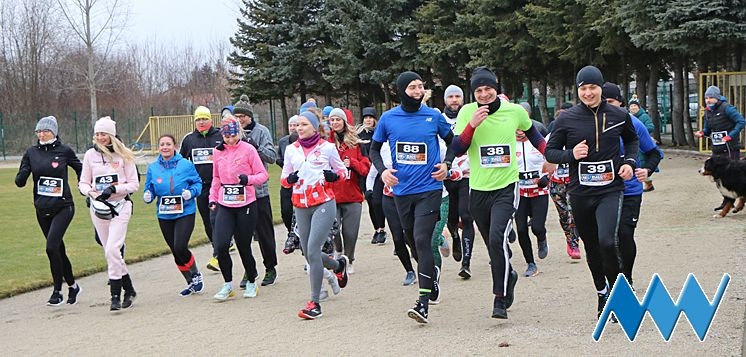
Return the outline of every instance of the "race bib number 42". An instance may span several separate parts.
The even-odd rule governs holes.
[[[114,185],[118,185],[118,174],[113,174],[96,176],[94,179],[94,184],[96,192],[101,192],[110,186]]]
[[[579,162],[579,180],[581,185],[590,186],[604,186],[609,184],[614,181],[615,176],[614,171],[614,166],[612,160],[605,160],[607,161],[595,162]]]
[[[485,145],[479,147],[480,152],[480,161],[481,167],[489,168],[500,167],[508,167],[511,163],[511,158],[510,145],[504,144],[499,145]]]
[[[396,142],[396,160],[398,164],[423,165],[427,164],[427,147],[425,143],[405,142]]]
[[[223,185],[223,201],[228,204],[246,203],[245,186],[237,185]]]
[[[213,164],[213,148],[200,148],[198,149],[192,149],[192,160],[193,164],[197,165],[202,164]]]
[[[63,193],[62,191],[63,183],[63,178],[57,178],[47,177],[41,176],[37,184],[37,193],[38,195],[54,197],[62,197]]]
[[[180,196],[163,196],[158,207],[159,214],[178,214],[183,213],[183,197],[179,195]]]

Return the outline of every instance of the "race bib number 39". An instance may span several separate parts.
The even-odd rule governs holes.
[[[179,214],[183,213],[183,200],[182,196],[163,196],[158,207],[159,214]]]
[[[95,191],[101,192],[110,186],[114,185],[118,185],[118,174],[114,174],[95,176],[94,180]]]
[[[726,135],[727,137],[727,131],[721,131],[717,132],[713,132],[711,135],[711,140],[713,145],[722,145],[727,143],[723,139]]]
[[[614,166],[612,160],[605,160],[607,161],[595,162],[579,162],[579,180],[581,185],[590,186],[604,186],[609,184],[614,181],[615,176],[614,171]]]
[[[202,164],[213,164],[213,148],[200,148],[198,149],[192,149],[192,160],[193,164],[197,165]]]
[[[479,147],[480,153],[480,161],[481,167],[489,168],[500,167],[508,167],[511,163],[511,158],[510,145],[504,144],[500,145],[485,145]]]
[[[537,181],[540,177],[539,171],[532,171],[528,172],[519,172],[519,188],[534,188],[538,187]]]
[[[396,142],[396,160],[398,164],[423,165],[427,164],[427,147],[425,143],[403,142]]]
[[[41,176],[37,184],[37,193],[38,195],[54,197],[62,197],[63,193],[62,191],[63,183],[63,178],[57,178],[47,177]]]
[[[245,186],[237,185],[224,185],[223,188],[223,201],[228,204],[246,203]]]

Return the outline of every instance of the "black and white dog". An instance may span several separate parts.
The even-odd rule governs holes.
[[[726,200],[726,202],[720,213],[715,215],[715,217],[725,217],[735,205],[734,213],[741,211],[744,207],[744,202],[746,194],[746,162],[738,160],[732,160],[726,157],[720,156],[714,156],[706,160],[703,166],[698,172],[704,176],[710,176],[715,183],[718,189]]]

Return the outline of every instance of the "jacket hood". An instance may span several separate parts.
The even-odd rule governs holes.
[[[179,152],[175,152],[174,156],[169,160],[168,161],[164,160],[161,154],[159,154],[157,160],[161,166],[168,168],[172,168],[176,166],[179,161],[183,159],[183,158]]]

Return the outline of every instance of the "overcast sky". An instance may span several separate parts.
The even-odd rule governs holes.
[[[240,16],[239,10],[240,0],[130,0],[130,16],[127,26],[122,35],[127,42],[142,43],[155,41],[159,44],[172,44],[178,47],[192,46],[196,49],[208,49],[211,42],[220,41],[227,43],[229,38],[235,34],[237,27],[236,19]]]

